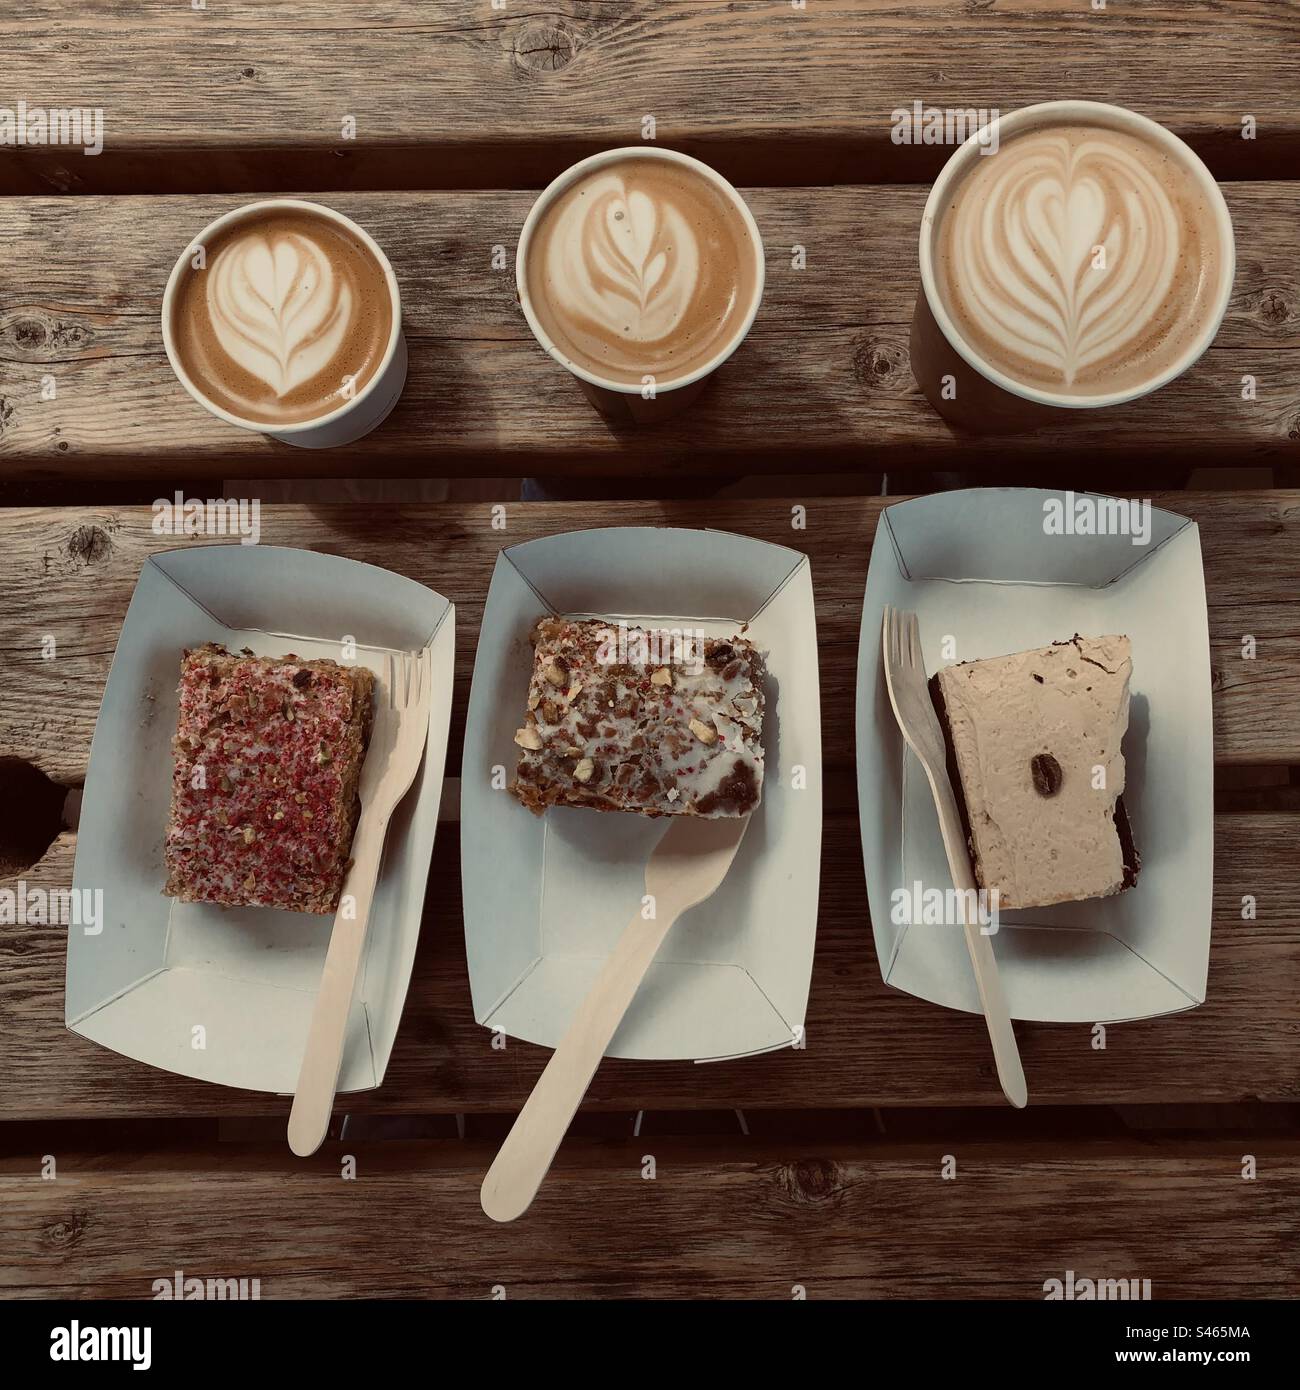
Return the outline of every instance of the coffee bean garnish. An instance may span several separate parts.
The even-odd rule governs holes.
[[[1042,797],[1050,797],[1056,794],[1062,785],[1063,777],[1062,769],[1056,759],[1051,754],[1038,754],[1031,759],[1031,772],[1034,788]]]

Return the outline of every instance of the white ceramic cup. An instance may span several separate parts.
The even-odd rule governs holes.
[[[400,291],[391,265],[382,249],[366,231],[350,219],[326,206],[299,200],[277,199],[261,201],[231,210],[206,226],[180,255],[170,275],[163,298],[161,319],[164,345],[174,373],[191,396],[212,413],[227,422],[301,448],[327,448],[352,443],[374,430],[390,413],[401,394],[407,374],[407,352],[401,324]],[[175,346],[171,325],[173,303],[183,276],[188,273],[193,255],[231,225],[270,213],[295,211],[310,214],[338,224],[370,251],[382,270],[391,302],[391,329],[383,359],[373,376],[351,397],[332,410],[315,418],[272,427],[237,415],[212,402],[186,371]]]
[[[680,411],[698,395],[709,378],[725,363],[745,339],[758,311],[765,284],[765,260],[762,240],[756,222],[739,192],[722,176],[702,162],[679,152],[650,145],[609,149],[578,162],[553,180],[536,199],[521,229],[516,256],[516,281],[519,300],[529,327],[544,350],[577,379],[592,402],[606,416],[635,423],[654,423]],[[754,259],[754,289],[752,302],[731,339],[711,359],[687,374],[642,384],[621,382],[605,378],[574,362],[557,347],[538,320],[529,295],[526,270],[531,241],[539,221],[556,198],[576,182],[606,165],[628,159],[654,160],[689,167],[716,188],[736,210],[747,228]]]
[[[1231,296],[1235,269],[1235,246],[1230,211],[1212,174],[1184,141],[1153,120],[1125,108],[1089,101],[1061,100],[1020,108],[996,120],[999,150],[1017,131],[1062,123],[1099,124],[1130,133],[1166,151],[1202,185],[1214,215],[1221,245],[1221,282],[1212,309],[1200,333],[1174,362],[1145,382],[1124,390],[1083,397],[1060,394],[1018,382],[981,359],[952,322],[937,291],[933,257],[939,224],[951,190],[981,158],[999,158],[998,154],[982,155],[978,132],[953,152],[932,187],[923,212],[919,240],[921,282],[911,332],[911,357],[914,376],[933,406],[954,424],[977,430],[998,430],[1061,421],[1060,410],[1080,411],[1124,404],[1153,392],[1182,374],[1202,356],[1219,330]],[[956,397],[945,399],[941,384],[946,375],[956,380]]]

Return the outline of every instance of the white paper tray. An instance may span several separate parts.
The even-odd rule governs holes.
[[[763,796],[729,875],[715,897],[684,915],[671,931],[609,1049],[611,1057],[716,1060],[789,1046],[802,1033],[815,937],[821,829],[821,770],[818,665],[810,567],[806,557],[790,549],[728,533],[649,527],[591,530],[539,539],[503,550],[494,569],[475,664],[462,772],[462,868],[467,954],[476,1020],[514,1037],[554,1047],[644,893],[644,866],[667,821],[562,807],[536,818],[502,787],[516,766],[513,736],[523,717],[532,661],[529,632],[547,613],[624,618],[633,623],[700,626],[710,635],[731,634],[748,620],[747,635],[769,653]],[[792,786],[795,767],[805,768],[806,790]]]
[[[163,839],[169,804],[181,650],[212,640],[259,654],[338,658],[345,634],[357,640],[357,661],[380,674],[385,651],[430,648],[435,682],[428,742],[418,778],[392,819],[340,1076],[340,1092],[373,1088],[381,1083],[400,1019],[420,926],[444,769],[454,660],[454,609],[446,599],[410,579],[343,558],[301,550],[239,544],[181,549],[153,555],[144,564],[119,640],[94,735],[78,833],[74,887],[104,890],[104,923],[99,936],[69,928],[65,1008],[68,1028],[115,1051],[180,1075],[251,1089],[289,1093],[296,1080],[333,921],[331,916],[181,903],[164,896]]]
[[[946,889],[952,886],[929,788],[919,764],[903,742],[890,707],[881,662],[881,620],[885,604],[916,610],[928,674],[951,661],[940,656],[944,635],[956,637],[956,660],[970,660],[1044,646],[1073,636],[1118,633],[1132,638],[1133,676],[1124,799],[1143,864],[1136,887],[1115,896],[1049,908],[1003,913],[994,946],[1012,1017],[1030,1020],[1106,1022],[1173,1013],[1204,1001],[1212,914],[1213,756],[1208,624],[1198,527],[1183,517],[1152,509],[1150,543],[1137,547],[1128,536],[1045,535],[1044,502],[1068,495],[1028,489],[981,489],[929,495],[884,510],[873,546],[864,602],[857,689],[857,756],[863,853],[875,946],[886,983],[949,1008],[980,1011],[961,928],[892,923],[891,893],[915,882]]]

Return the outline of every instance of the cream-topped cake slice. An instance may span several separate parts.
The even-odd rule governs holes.
[[[1036,907],[1117,893],[1135,882],[1140,863],[1123,806],[1125,763],[1121,745],[1128,724],[1132,663],[1128,636],[1076,637],[1039,649],[955,665],[939,671],[929,682],[948,746],[950,776],[962,806],[977,884],[998,891],[1000,908]]]
[[[538,815],[549,806],[578,806],[605,811],[629,811],[648,816],[691,815],[714,818],[745,816],[759,804],[763,777],[764,655],[742,635],[716,639],[598,619],[541,618],[531,634],[534,662],[524,722],[514,736],[520,751],[512,794]]]

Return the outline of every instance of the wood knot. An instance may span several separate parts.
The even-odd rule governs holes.
[[[24,309],[0,318],[0,340],[9,341],[20,356],[36,361],[56,359],[83,347],[90,338],[90,332],[86,324],[66,321],[39,309]]]
[[[6,398],[0,396],[0,439],[2,439],[7,428],[11,426],[13,420],[14,410],[13,404]]]
[[[853,374],[860,385],[876,394],[903,395],[908,393],[912,386],[906,349],[902,343],[869,337],[858,343],[853,352],[852,363]]]
[[[84,1213],[74,1212],[67,1220],[48,1223],[43,1227],[42,1236],[47,1245],[59,1250],[65,1250],[73,1248],[80,1243],[87,1226],[87,1221]]]
[[[112,552],[112,542],[108,534],[102,527],[94,525],[82,525],[68,540],[67,550],[70,557],[78,566],[85,567],[104,561]]]
[[[527,75],[544,77],[566,68],[574,59],[577,49],[577,40],[570,30],[560,24],[542,21],[533,21],[524,26],[517,34],[514,41],[514,60],[516,67]]]
[[[1288,329],[1295,324],[1300,316],[1294,312],[1285,292],[1276,288],[1268,288],[1253,296],[1253,307],[1255,316],[1260,324],[1271,329]]]
[[[843,1175],[838,1164],[830,1160],[810,1158],[779,1166],[776,1175],[777,1184],[789,1200],[800,1205],[818,1205],[829,1202],[838,1202],[843,1196]]]

